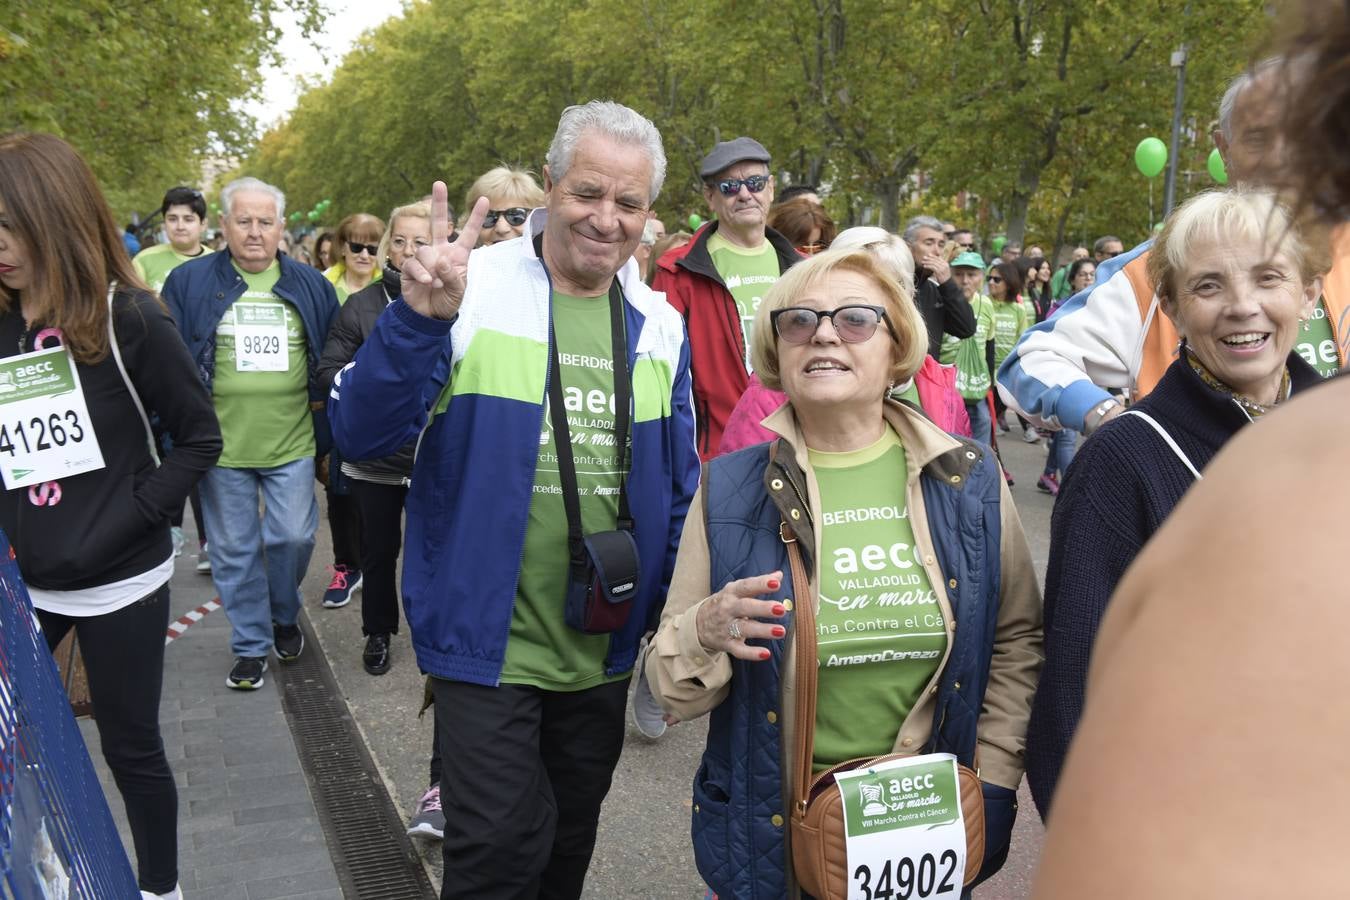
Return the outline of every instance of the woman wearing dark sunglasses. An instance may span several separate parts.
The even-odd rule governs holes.
[[[791,268],[763,298],[751,336],[754,369],[768,387],[785,391],[788,403],[764,422],[778,439],[711,460],[689,511],[662,620],[645,662],[646,675],[668,715],[684,720],[711,713],[706,750],[693,787],[693,843],[699,872],[719,896],[794,897],[795,879],[784,836],[798,796],[784,796],[782,785],[796,779],[801,721],[783,716],[781,679],[805,664],[818,665],[810,764],[815,774],[844,761],[887,754],[952,754],[972,768],[978,752],[987,826],[981,878],[994,874],[1007,856],[1021,771],[1024,737],[1041,661],[1040,597],[1026,540],[996,460],[984,445],[948,435],[914,408],[886,399],[892,386],[914,377],[928,352],[926,330],[910,296],[869,251],[828,250]],[[795,536],[808,560],[809,585],[800,594],[788,578],[788,541]],[[795,659],[800,636],[788,631],[801,621],[816,639],[812,663]],[[903,857],[907,843],[888,848]],[[795,618],[815,609],[814,621]]]
[[[544,204],[544,191],[530,172],[505,166],[498,166],[481,175],[471,186],[466,195],[464,209],[470,211],[481,197],[489,198],[489,210],[483,222],[477,246],[487,246],[522,235],[524,225],[530,211]]]
[[[344,304],[348,296],[362,289],[380,276],[377,260],[380,242],[385,230],[385,223],[376,216],[366,213],[357,213],[346,217],[340,222],[335,239],[333,253],[338,261],[323,273],[334,286],[339,304]]]

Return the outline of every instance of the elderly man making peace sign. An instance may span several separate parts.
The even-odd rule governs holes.
[[[546,206],[531,213],[521,237],[470,252],[487,209],[480,200],[456,243],[449,243],[445,184],[432,188],[433,241],[403,265],[403,297],[389,305],[356,357],[336,378],[328,406],[342,454],[358,460],[384,455],[422,434],[408,497],[403,591],[417,662],[432,678],[442,762],[441,795],[446,814],[444,898],[578,898],[594,844],[599,811],[623,744],[626,693],[640,638],[660,617],[684,516],[698,479],[686,341],[679,314],[641,283],[632,256],[665,173],[660,135],[649,120],[616,103],[594,101],[564,111],[544,166]]]

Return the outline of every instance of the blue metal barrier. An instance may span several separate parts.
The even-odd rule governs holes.
[[[103,900],[140,897],[136,881],[50,652],[32,611],[30,600],[7,538],[0,531],[0,899],[47,900],[70,897]]]

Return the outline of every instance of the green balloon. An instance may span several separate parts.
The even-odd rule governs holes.
[[[316,210],[311,210],[306,214],[308,221],[313,222],[317,221],[320,216],[319,212]]]
[[[1004,236],[998,236],[993,239],[991,246],[994,254],[997,255],[1001,254],[1003,249],[1007,242],[1007,238]]]
[[[1214,181],[1221,185],[1225,185],[1229,182],[1225,164],[1219,150],[1216,148],[1211,151],[1207,161],[1207,169]]]
[[[687,222],[691,230],[697,230],[703,224],[703,220],[701,216],[697,214],[691,214],[688,218]]]
[[[1168,152],[1166,144],[1156,137],[1149,137],[1140,141],[1135,150],[1135,162],[1138,169],[1142,174],[1149,178],[1155,177],[1162,172],[1168,162]]]

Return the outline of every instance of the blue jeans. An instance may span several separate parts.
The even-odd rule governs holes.
[[[1044,474],[1053,475],[1057,473],[1061,478],[1067,470],[1075,452],[1078,438],[1078,432],[1063,428],[1053,432],[1050,440],[1047,460]]]
[[[301,609],[300,587],[314,547],[318,516],[312,456],[267,469],[211,468],[199,484],[210,549],[212,575],[224,609],[232,625],[231,647],[235,656],[266,657],[273,644],[272,624],[294,625]],[[259,512],[259,489],[265,509]]]
[[[989,445],[992,441],[992,420],[987,400],[983,397],[978,401],[965,400],[965,405],[970,421],[973,439]]]

